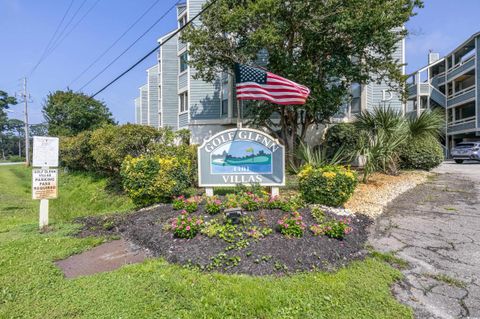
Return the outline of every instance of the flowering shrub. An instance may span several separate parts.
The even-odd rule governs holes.
[[[187,194],[192,186],[192,181],[189,177],[188,166],[188,159],[180,159],[173,157],[163,157],[155,155],[142,155],[135,158],[128,155],[123,162],[121,169],[122,182],[125,190],[134,203],[140,206],[144,206],[154,204],[160,202],[170,202],[173,197]]]
[[[264,198],[253,193],[247,193],[242,196],[241,197],[241,207],[246,210],[249,211],[255,211],[260,209],[263,208],[264,202]]]
[[[174,210],[181,210],[185,208],[185,198],[182,194],[181,196],[174,198],[173,201],[172,206]]]
[[[201,201],[201,198],[197,196],[195,196],[183,201],[185,204],[184,208],[187,212],[188,213],[192,213],[198,210],[198,206]]]
[[[222,202],[215,196],[211,196],[213,197],[208,197],[206,198],[205,211],[209,214],[213,215],[219,213],[221,210],[222,206]]]
[[[314,168],[307,164],[299,173],[299,188],[303,198],[308,202],[332,206],[339,206],[345,203],[352,195],[358,182],[358,180],[356,172],[339,165],[329,165],[318,168]]]
[[[224,204],[223,202],[223,207],[227,209],[230,208],[235,208],[241,206],[241,202],[239,196],[235,194],[227,194],[225,197]]]
[[[302,216],[298,212],[294,212],[290,214],[283,216],[278,222],[279,227],[280,231],[283,235],[297,237],[302,237],[306,226],[302,220]]]
[[[333,220],[326,222],[323,224],[315,225],[311,226],[310,230],[312,231],[315,236],[325,235],[331,238],[342,239],[348,234],[352,232],[352,228],[349,225],[351,221],[349,217],[341,220]]]
[[[291,212],[295,211],[303,206],[303,203],[301,202],[301,198],[297,197],[285,198],[287,197],[277,196],[273,196],[275,197],[271,197],[265,204],[265,207],[271,209],[278,209],[282,210],[286,212]]]
[[[189,217],[187,212],[185,210],[177,217],[178,218],[171,223],[171,228],[175,236],[179,238],[186,238],[190,239],[196,236],[202,225],[204,221],[200,218],[193,217]]]

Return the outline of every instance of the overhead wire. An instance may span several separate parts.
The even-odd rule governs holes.
[[[65,19],[73,5],[74,1],[75,0],[71,0],[71,1],[58,25],[57,25],[56,29],[42,53],[39,59],[35,65],[29,73],[31,75],[32,75],[44,59],[44,57],[46,53],[49,49],[57,34]]]
[[[127,52],[140,40],[150,31],[162,20],[183,0],[178,0],[158,19],[145,31],[138,37],[126,48],[116,57],[106,66],[92,78],[83,85],[78,91],[81,91],[96,79],[115,63],[119,59]]]
[[[124,36],[144,18],[147,13],[160,2],[160,0],[157,0],[138,17],[136,21],[131,24],[113,43],[97,57],[94,61],[90,63],[88,67],[86,68],[71,81],[68,85],[68,87],[72,86],[75,83],[99,61],[121,40]]]
[[[47,54],[47,57],[56,49],[60,46],[63,41],[69,36],[91,12],[97,5],[101,0],[98,0],[94,2],[92,6],[90,6],[87,10],[66,34],[63,35],[63,36],[52,49],[50,53]]]
[[[93,98],[102,92],[113,84],[141,63],[146,59],[152,54],[156,52],[162,45],[166,43],[174,37],[201,15],[206,11],[214,4],[219,0],[214,0],[209,3],[198,13],[186,23],[168,36],[165,40],[160,43],[153,49],[148,52],[148,53],[138,60],[131,66],[124,71],[95,93],[90,96],[90,98]]]

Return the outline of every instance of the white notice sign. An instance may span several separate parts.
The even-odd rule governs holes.
[[[55,137],[47,137],[33,136],[33,160],[32,167],[58,167],[59,147],[59,138]]]
[[[58,192],[58,188],[57,184],[58,178],[58,169],[32,169],[32,199],[52,199],[57,198]]]

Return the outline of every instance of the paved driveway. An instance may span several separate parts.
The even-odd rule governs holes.
[[[409,262],[410,267],[403,271],[406,279],[394,287],[393,291],[400,301],[413,307],[417,318],[480,318],[480,167],[480,163],[458,164],[447,162],[435,170],[437,175],[428,182],[409,191],[392,202],[386,209],[386,213],[379,218],[372,229],[370,244],[379,251],[394,251],[397,256]]]

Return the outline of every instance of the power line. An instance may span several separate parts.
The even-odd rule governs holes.
[[[65,12],[56,29],[49,41],[43,52],[38,61],[35,65],[30,72],[30,76],[34,72],[43,60],[46,53],[50,47],[58,32],[59,31],[62,24],[69,12],[72,6],[73,6],[74,0],[71,0],[70,4]]]
[[[72,86],[75,82],[81,78],[87,71],[91,69],[93,65],[94,65],[101,59],[120,41],[134,26],[140,22],[143,18],[152,8],[158,4],[160,0],[156,0],[148,9],[144,11],[142,15],[132,24],[100,55],[85,69],[71,81],[68,85],[68,87]]]
[[[73,26],[61,39],[57,41],[57,43],[46,56],[47,57],[55,50],[59,47],[62,42],[73,32],[76,28],[90,13],[97,5],[101,0],[97,0],[83,15]]]
[[[78,90],[81,91],[92,82],[96,79],[102,74],[121,57],[140,40],[150,31],[174,9],[178,3],[179,3],[183,0],[178,0],[158,19],[144,32],[132,43],[125,49],[113,60],[105,67],[99,72],[91,79]]]
[[[207,10],[214,4],[219,0],[213,0],[208,4],[196,15],[192,18],[184,25],[168,36],[166,40],[159,44],[153,49],[127,69],[94,94],[89,97],[93,98],[102,92],[118,80],[137,66],[146,59],[152,54],[156,52],[161,46],[170,40],[193,22],[197,18]]]
[[[52,44],[52,49],[47,54],[45,58],[51,54],[59,42],[64,33],[73,21],[82,8],[85,4],[87,0],[83,0],[83,1],[74,13],[70,19],[64,27],[61,32],[57,38],[56,42],[53,43],[55,44]]]

